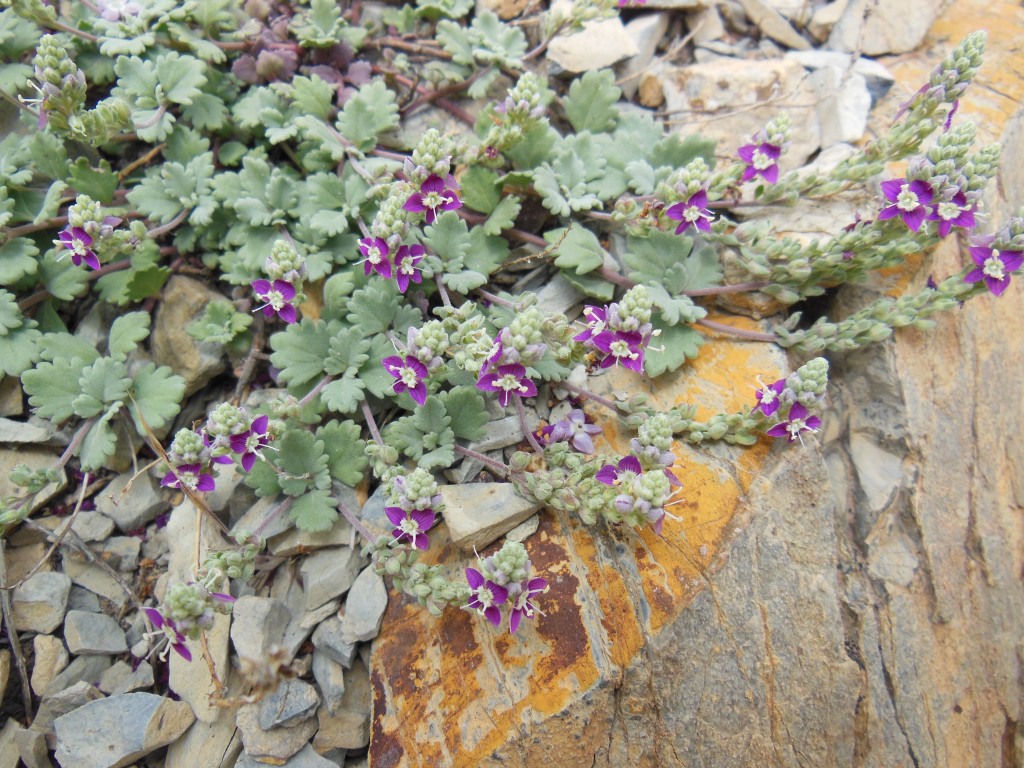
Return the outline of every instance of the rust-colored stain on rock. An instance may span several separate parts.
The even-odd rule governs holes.
[[[450,609],[437,619],[406,595],[394,595],[373,652],[374,726],[370,752],[371,767],[517,765],[522,758],[506,758],[541,725],[567,717],[572,704],[612,689],[650,636],[674,618],[704,586],[704,573],[734,532],[731,522],[771,446],[766,441],[751,449],[677,444],[674,471],[684,484],[659,537],[649,530],[592,529],[570,514],[542,511],[540,529],[525,542],[536,572],[548,579],[549,589],[537,602],[543,614],[524,624],[517,636],[509,636],[506,622],[499,630],[467,611]],[[701,417],[751,408],[757,376],[768,382],[784,374],[784,356],[770,345],[738,341],[714,335],[693,364],[652,383],[620,369],[592,379],[592,388],[599,393],[647,391],[655,408],[691,403]],[[471,563],[450,542],[441,525],[432,534],[426,561],[448,563],[453,577]],[[623,454],[630,438],[605,413],[591,411],[606,429],[599,450]],[[732,317],[719,319],[749,329],[759,328],[753,321]],[[574,734],[590,728],[586,723],[571,725]],[[580,743],[581,755],[594,746]]]

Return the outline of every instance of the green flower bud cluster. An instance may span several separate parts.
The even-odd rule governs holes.
[[[40,111],[44,114],[49,125],[56,131],[65,132],[69,129],[68,120],[82,109],[85,102],[87,86],[84,73],[79,69],[65,48],[54,35],[44,35],[41,39],[32,63],[35,77],[39,84],[38,89],[41,95]]]
[[[25,464],[18,464],[11,472],[9,476],[12,484],[25,489],[30,493],[38,493],[47,485],[51,483],[63,482],[63,473],[55,467],[51,466],[43,469],[34,470]]]
[[[430,128],[423,135],[412,153],[411,160],[406,160],[404,169],[407,179],[417,185],[421,184],[432,174],[445,178],[451,171],[451,153],[446,142],[435,128]]]
[[[788,144],[790,140],[792,128],[791,120],[787,113],[781,113],[766,124],[764,131],[767,143],[784,149]]]
[[[993,247],[1002,250],[1010,250],[1019,251],[1024,250],[1024,208],[993,235]]]
[[[267,406],[274,417],[281,420],[286,421],[299,418],[302,408],[297,397],[286,392],[280,392],[267,402]]]
[[[239,579],[246,582],[254,575],[256,558],[265,547],[265,540],[241,531],[234,535],[239,548],[208,553],[202,568],[206,575],[202,580],[205,587],[212,589],[218,587],[222,579]]]
[[[671,174],[667,180],[657,188],[655,195],[661,200],[665,200],[669,204],[686,200],[706,186],[709,182],[711,172],[704,158],[698,157],[693,160],[683,168]]]
[[[531,571],[531,563],[526,548],[522,543],[506,540],[498,552],[485,558],[478,560],[480,573],[488,580],[498,585],[511,589],[517,587],[528,578]]]
[[[392,538],[382,535],[363,549],[363,555],[370,557],[375,573],[382,576],[390,576],[396,587],[413,597],[435,616],[440,616],[445,606],[452,604],[460,605],[470,598],[467,584],[447,580],[441,567],[436,565],[430,566],[418,562],[419,552],[408,548],[392,548]]]
[[[987,34],[983,30],[969,34],[956,48],[954,48],[933,71],[929,79],[930,88],[926,96],[926,105],[929,98],[936,98],[947,103],[951,103],[962,96],[974,78],[983,61],[987,38]]]
[[[670,413],[657,413],[642,420],[637,429],[636,440],[641,447],[651,446],[660,451],[670,451],[673,443],[677,419]]]
[[[211,412],[207,421],[206,429],[211,438],[228,438],[233,435],[241,434],[249,429],[251,422],[249,415],[241,408],[230,403],[225,402],[217,405]]]
[[[646,285],[640,284],[629,289],[618,303],[619,324],[615,326],[617,330],[630,331],[637,331],[644,325],[650,322],[653,308],[653,301]]]
[[[365,447],[365,453],[375,476],[384,483],[391,480],[396,472],[400,471],[396,466],[399,456],[398,450],[390,445],[369,441]]]
[[[500,335],[500,339],[505,347],[515,349],[518,353],[523,365],[531,365],[543,356],[546,346],[542,330],[546,318],[536,306],[531,306],[521,310],[515,315],[505,330]]]
[[[409,231],[409,213],[402,208],[413,191],[413,185],[403,182],[395,182],[388,185],[389,193],[381,202],[377,213],[371,226],[371,236],[383,239],[387,244],[391,252],[395,254]]]
[[[5,0],[0,3],[0,7],[10,7],[15,14],[30,21],[34,21],[45,27],[50,26],[57,18],[57,8],[46,4],[43,0]]]
[[[442,508],[439,487],[432,474],[422,468],[418,467],[411,472],[404,476],[395,477],[389,490],[388,498],[390,503],[407,511],[429,509],[433,509],[438,513]]]
[[[407,354],[413,355],[431,371],[435,370],[443,364],[443,357],[449,345],[449,339],[442,320],[430,320],[423,324],[420,328],[410,327],[407,336]]]
[[[969,201],[978,200],[991,179],[996,175],[1001,153],[1001,146],[996,144],[983,148],[968,158],[961,170],[961,179],[958,183],[959,187],[964,191]]]
[[[182,428],[176,434],[170,446],[168,457],[175,465],[202,463],[206,447],[201,436],[192,429]]]
[[[786,402],[797,401],[809,407],[819,402],[827,389],[829,364],[825,358],[817,357],[805,363],[787,377],[785,387],[780,398]]]
[[[472,302],[467,302],[458,309],[440,313],[449,338],[452,361],[460,368],[472,374],[479,374],[484,364],[493,351],[494,340],[487,331],[485,318],[478,313]]]
[[[264,269],[270,280],[283,280],[293,284],[298,289],[305,274],[305,259],[298,251],[292,242],[287,239],[280,239],[274,242],[270,254],[265,263]]]
[[[699,444],[707,440],[723,441],[729,444],[750,445],[756,443],[759,424],[758,415],[749,411],[743,411],[731,414],[716,414],[706,421],[696,421],[697,407],[688,405],[680,405],[666,413],[658,414],[648,411],[633,413],[624,420],[628,426],[641,430],[650,422],[656,419],[664,418],[672,434],[692,444]],[[644,461],[639,452],[631,447],[631,451]],[[638,432],[638,437],[631,441],[639,443],[641,436]]]

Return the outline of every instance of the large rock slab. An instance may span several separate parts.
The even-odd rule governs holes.
[[[177,275],[171,277],[164,288],[151,340],[154,361],[159,365],[167,365],[186,380],[186,395],[197,391],[225,368],[223,357],[224,345],[212,342],[200,342],[187,333],[188,326],[202,315],[207,304],[213,301],[226,301],[224,296],[202,282]]]

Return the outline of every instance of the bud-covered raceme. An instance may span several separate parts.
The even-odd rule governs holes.
[[[424,132],[412,153],[411,158],[405,161],[404,169],[407,179],[415,185],[420,185],[431,175],[446,177],[451,173],[451,153],[448,147],[448,143],[435,128],[430,128]]]
[[[265,263],[264,270],[271,281],[283,280],[295,285],[300,284],[305,275],[305,259],[298,251],[293,243],[287,239],[279,239],[274,242],[270,254]]]

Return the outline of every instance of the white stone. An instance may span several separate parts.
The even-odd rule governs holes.
[[[870,0],[870,13],[868,5],[869,0],[850,0],[828,38],[827,48],[839,51],[858,51],[868,56],[911,52],[921,44],[940,11],[940,5],[931,0]]]
[[[581,31],[576,33],[559,35],[550,44],[547,53],[548,60],[567,72],[577,73],[606,68],[626,58],[637,55],[639,51],[634,41],[626,32],[620,18],[614,18],[586,22]]]
[[[131,665],[124,661],[118,661],[101,675],[98,686],[100,690],[109,695],[127,693],[152,687],[154,683],[154,676],[152,666],[146,661],[141,662],[136,669],[132,670]]]
[[[638,51],[636,55],[626,60],[619,68],[617,80],[625,98],[630,99],[635,93],[639,85],[641,73],[650,66],[659,43],[666,33],[669,25],[669,13],[647,13],[632,20],[625,25],[626,32],[632,39]],[[579,300],[575,299],[572,303],[556,312],[563,312]],[[565,282],[574,293],[579,294],[566,280]]]
[[[361,568],[363,561],[359,547],[345,547],[324,548],[305,558],[301,568],[303,590],[306,596],[306,610],[312,610],[345,593],[352,585]]]
[[[810,71],[831,67],[839,68],[844,74],[851,72],[864,78],[868,90],[874,103],[887,94],[895,81],[894,75],[879,61],[862,57],[851,58],[851,54],[847,53],[819,50],[810,51],[791,51],[786,54],[785,58],[797,61]]]
[[[46,442],[53,438],[53,430],[29,423],[0,417],[0,443],[41,443]]]
[[[203,646],[200,640],[187,640],[186,644],[192,656],[192,661],[188,662],[173,650],[169,653],[170,665],[170,687],[183,701],[189,704],[197,719],[211,724],[218,718],[220,710],[212,701],[223,693],[210,672],[210,667],[203,657]],[[229,671],[229,632],[232,616],[225,614],[216,614],[211,628],[205,632],[206,645],[218,679],[224,682]]]
[[[872,100],[865,79],[860,75],[852,72],[846,73],[835,67],[825,67],[812,72],[810,77],[818,97],[818,113],[821,129],[821,147],[827,147],[840,143],[856,142],[864,135]]]
[[[903,474],[901,461],[898,456],[883,449],[872,439],[862,432],[853,432],[850,437],[850,456],[856,470],[860,486],[865,496],[869,509],[876,511],[882,510],[889,504],[902,482]]]
[[[375,573],[373,565],[364,568],[353,584],[346,598],[344,614],[341,618],[341,629],[343,637],[347,640],[354,642],[371,640],[378,634],[383,616],[387,606],[388,598],[387,588],[382,577]]]
[[[105,570],[99,566],[82,559],[75,553],[68,553],[64,559],[64,566],[65,572],[75,584],[114,603],[119,608],[123,608],[127,599],[126,592],[118,582]]]
[[[16,734],[22,729],[13,718],[8,718],[0,732],[0,768],[17,768],[20,757],[16,739]]]
[[[69,611],[65,619],[64,630],[68,650],[74,655],[115,655],[128,651],[124,632],[116,620],[104,614],[81,611]]]
[[[712,5],[686,14],[686,24],[693,36],[694,44],[701,45],[719,39],[725,34],[725,26],[716,5]]]
[[[38,572],[13,591],[12,600],[13,622],[18,630],[48,634],[57,628],[63,620],[71,587],[71,581],[66,574],[55,572]]]
[[[37,635],[33,640],[33,664],[30,682],[32,690],[41,697],[57,675],[67,667],[70,658],[67,650],[60,639],[52,635]]]
[[[97,497],[97,511],[112,519],[122,532],[136,530],[143,527],[154,519],[168,507],[168,503],[158,490],[156,482],[147,472],[136,476],[129,471],[114,478]]]
[[[486,546],[535,513],[543,505],[526,500],[516,493],[511,483],[474,483],[460,486],[441,486],[441,494],[445,504],[443,515],[448,526],[452,542],[465,551],[472,551]]]
[[[809,50],[811,46],[792,26],[780,12],[763,0],[738,0],[749,18],[765,35],[787,47],[798,50]]]
[[[273,598],[253,596],[242,596],[237,599],[233,607],[233,623],[231,629],[231,639],[237,654],[242,658],[258,659],[264,656],[272,645],[279,645],[283,642],[285,630],[292,618],[287,606],[279,600]]]
[[[198,280],[177,275],[171,277],[164,288],[150,341],[152,346],[154,362],[158,365],[167,365],[186,380],[186,396],[201,388],[224,369],[224,345],[212,342],[199,341],[188,334],[187,329],[190,323],[204,313],[206,305],[213,301],[226,301],[224,296]]]
[[[98,512],[92,511],[79,511],[72,525],[72,530],[85,542],[103,541],[112,534],[115,526],[113,521],[108,517]]]
[[[817,8],[812,15],[807,27],[808,31],[814,39],[820,43],[825,41],[829,36],[832,30],[843,14],[850,0],[834,0],[834,2],[828,3]]]

